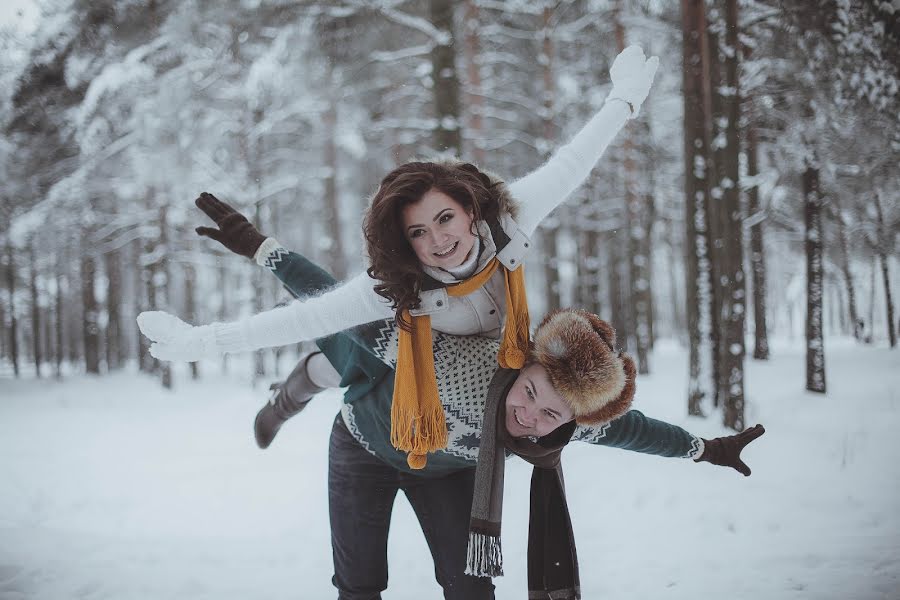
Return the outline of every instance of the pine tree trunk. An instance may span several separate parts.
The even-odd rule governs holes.
[[[9,350],[15,378],[18,378],[20,373],[19,368],[18,325],[16,317],[15,302],[15,264],[13,248],[7,237],[6,253],[7,257],[7,283],[9,314],[10,321],[9,334]]]
[[[834,221],[838,228],[838,239],[840,267],[846,289],[848,310],[851,329],[855,339],[862,340],[863,333],[857,308],[855,287],[850,267],[849,252],[850,242],[842,209],[836,195],[830,199],[833,209]]]
[[[83,316],[82,320],[83,342],[83,353],[86,373],[100,374],[100,330],[98,322],[99,312],[99,305],[95,294],[96,276],[96,259],[90,255],[88,248],[83,247],[81,258],[81,269],[80,273],[82,296],[82,304]]]
[[[754,359],[761,360],[768,360],[769,356],[766,309],[767,305],[766,301],[767,289],[763,220],[757,216],[760,212],[758,187],[755,183],[747,192],[749,217],[755,221],[749,229],[750,237],[750,265],[752,276],[754,315]],[[747,166],[748,177],[752,179],[758,175],[758,151],[756,129],[752,124],[747,127]]]
[[[708,221],[710,279],[712,283],[711,335],[714,397],[714,407],[723,406],[728,385],[727,380],[726,358],[727,346],[724,339],[724,323],[726,310],[727,274],[723,272],[727,225],[727,219],[724,195],[727,184],[725,150],[727,146],[725,141],[726,101],[721,92],[724,88],[721,46],[724,22],[716,3],[709,2],[707,6],[708,29],[709,83],[711,115],[709,122],[710,132],[710,146],[708,152],[710,180],[709,184]]]
[[[170,303],[170,294],[169,290],[171,278],[169,258],[170,254],[169,241],[168,208],[164,203],[159,209],[159,259],[157,276],[154,280],[154,294],[156,305],[161,307],[165,310],[171,310]],[[173,385],[172,364],[168,361],[160,361],[159,366],[161,383],[164,388],[171,389]]]
[[[56,268],[56,295],[55,299],[56,303],[55,309],[56,313],[55,326],[55,374],[57,378],[62,378],[62,371],[61,367],[63,360],[65,348],[64,340],[65,322],[65,317],[63,296],[64,292],[63,281],[63,271],[60,264],[59,259],[57,259]]]
[[[743,263],[743,225],[739,187],[739,166],[740,144],[739,140],[740,110],[738,15],[737,0],[726,0],[724,42],[728,51],[724,52],[725,91],[720,94],[724,105],[725,124],[725,146],[722,152],[724,178],[721,183],[722,190],[723,242],[720,264],[722,295],[721,345],[723,394],[724,404],[724,425],[739,432],[744,430],[744,369],[745,281]]]
[[[342,240],[342,231],[340,213],[340,203],[337,184],[338,180],[337,123],[337,100],[333,99],[323,116],[325,128],[324,145],[324,158],[328,173],[324,181],[325,193],[325,217],[329,233],[330,243],[329,250],[329,268],[337,280],[343,280],[347,273],[346,257]]]
[[[429,0],[430,17],[433,25],[445,38],[435,43],[430,55],[432,66],[433,94],[437,124],[434,139],[438,152],[445,152],[458,157],[461,153],[461,122],[459,82],[455,65],[454,24],[454,3],[450,0]]]
[[[186,317],[190,323],[197,323],[198,319],[195,294],[196,282],[196,271],[194,265],[187,262],[184,266],[184,284]],[[198,364],[196,361],[190,363],[191,378],[195,380],[199,378],[199,371]]]
[[[644,251],[647,235],[643,221],[644,201],[638,187],[636,171],[636,144],[633,133],[626,132],[622,145],[625,216],[628,249],[630,322],[625,330],[626,335],[634,340],[634,346],[637,360],[638,374],[649,374],[649,315],[650,305],[647,257]],[[617,48],[620,53],[626,47],[626,34],[621,17],[621,2],[616,2],[613,15]]]
[[[653,256],[653,233],[657,217],[655,200],[653,193],[649,193],[644,196],[645,214],[644,224],[645,235],[643,243],[643,254],[645,258],[645,267],[647,287],[648,311],[647,316],[648,346],[651,351],[654,347],[656,339],[655,332],[655,305],[656,299],[653,292],[654,273],[653,268],[654,263]]]
[[[105,268],[108,282],[107,297],[107,307],[108,321],[106,331],[106,362],[108,371],[117,370],[122,366],[122,329],[121,320],[122,286],[120,263],[120,255],[118,250],[112,250],[105,255]]]
[[[710,362],[712,356],[711,341],[711,284],[709,267],[708,212],[708,154],[709,142],[708,117],[710,113],[708,95],[708,57],[704,0],[681,0],[683,39],[684,141],[685,176],[686,272],[686,301],[689,344],[689,375],[688,412],[692,415],[703,415],[703,405],[714,400],[713,377]]]
[[[232,288],[228,269],[222,263],[218,270],[218,287],[220,298],[219,312],[217,317],[220,322],[226,322],[228,315],[227,305],[230,297],[227,291]],[[229,358],[229,354],[223,354],[221,358],[221,370],[223,374],[228,372]]]
[[[43,360],[42,343],[42,325],[38,284],[37,258],[34,246],[33,236],[29,241],[30,281],[29,289],[30,288],[32,316],[32,333],[33,355],[36,377],[40,378],[42,376],[41,369],[41,364]]]
[[[672,323],[673,332],[680,337],[687,332],[687,326],[685,322],[685,309],[679,292],[677,264],[685,262],[677,260],[676,244],[675,239],[675,226],[673,220],[666,218],[664,234],[667,250],[667,259],[669,274],[669,292],[673,318]]]
[[[133,273],[134,297],[135,306],[133,311],[136,315],[143,311],[151,309],[149,291],[149,283],[152,277],[152,266],[144,264],[144,254],[145,249],[149,251],[148,242],[139,238],[132,243],[132,258],[134,265]],[[143,334],[139,334],[136,339],[137,343],[136,353],[139,371],[151,373],[154,367],[154,361],[149,352],[149,341]]]
[[[824,345],[822,325],[823,278],[821,210],[822,202],[820,191],[819,171],[814,159],[808,160],[802,178],[805,203],[805,215],[806,235],[805,244],[807,263],[806,367],[806,389],[813,392],[825,393],[826,389]]]
[[[897,341],[894,320],[894,309],[892,299],[889,275],[887,251],[888,243],[888,234],[885,227],[882,204],[879,193],[875,193],[874,198],[876,210],[877,224],[877,251],[881,266],[885,296],[888,337],[891,349],[896,347]]]
[[[553,120],[555,93],[555,88],[553,72],[554,47],[550,29],[550,24],[553,13],[553,8],[545,7],[542,14],[542,69],[544,100],[544,112],[542,122],[544,143],[548,149],[553,147],[556,137],[556,132]],[[545,220],[540,229],[547,312],[561,308],[559,272],[558,274],[559,260],[557,248],[557,236],[559,229],[556,217]]]
[[[254,307],[257,314],[262,312],[264,305],[265,283],[263,278],[264,274],[261,269],[255,269],[251,275],[251,279],[255,290]],[[258,350],[253,353],[254,361],[253,380],[254,384],[262,378],[266,376],[265,350]],[[254,225],[259,229],[263,229],[262,220],[261,204],[257,202],[254,219]]]
[[[469,151],[476,164],[483,165],[485,160],[484,143],[484,127],[483,120],[484,102],[480,69],[479,8],[475,0],[466,0],[464,16],[465,48],[465,55],[467,79],[467,110],[468,118],[467,136],[472,142]]]

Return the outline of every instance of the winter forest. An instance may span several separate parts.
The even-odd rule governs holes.
[[[341,397],[334,393],[285,434],[283,447],[260,453],[248,440],[250,420],[268,385],[291,370],[299,345],[181,365],[154,360],[134,321],[142,310],[166,310],[193,324],[232,320],[291,300],[276,278],[193,231],[209,221],[193,204],[202,191],[213,193],[250,217],[259,230],[343,278],[365,269],[361,221],[369,199],[388,170],[415,158],[459,156],[512,181],[540,165],[600,108],[610,88],[610,65],[622,48],[636,43],[661,63],[640,117],[626,124],[584,184],[538,229],[526,266],[532,321],[555,307],[580,306],[607,319],[639,366],[636,404],[702,435],[721,435],[766,423],[751,479],[703,477],[653,459],[575,454],[573,471],[605,468],[634,489],[610,493],[622,513],[642,526],[591,522],[588,509],[573,505],[586,597],[642,597],[897,598],[900,591],[900,519],[888,507],[900,500],[895,427],[900,426],[897,288],[900,268],[900,0],[370,0],[186,0],[44,0],[7,9],[0,26],[0,439],[0,475],[11,484],[0,495],[0,538],[16,542],[0,550],[0,598],[333,597],[324,487],[303,477],[323,478],[328,428]],[[439,597],[427,548],[410,515],[397,525],[388,598]],[[498,598],[522,597],[525,577],[521,564],[498,582]],[[509,562],[524,562],[524,540],[511,537]],[[719,487],[698,507],[690,490],[711,488],[711,478]],[[153,575],[160,566],[170,573],[168,588]],[[297,514],[307,488],[319,495]],[[814,492],[840,483],[827,502]],[[816,474],[798,486],[797,470]],[[687,553],[669,538],[689,538]],[[298,581],[314,579],[309,596]]]

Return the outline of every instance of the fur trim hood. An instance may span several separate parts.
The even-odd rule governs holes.
[[[579,424],[594,425],[609,422],[630,410],[635,390],[636,367],[630,356],[615,349],[616,333],[610,325],[592,313],[576,309],[564,309],[550,312],[535,330],[530,358],[546,369],[552,385],[569,403]]]

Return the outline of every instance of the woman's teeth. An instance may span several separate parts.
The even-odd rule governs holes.
[[[457,247],[459,243],[457,240],[451,247],[446,250],[442,252],[435,252],[434,255],[437,256],[441,257],[446,256],[452,253]]]
[[[528,426],[526,425],[519,419],[518,414],[516,410],[514,410],[514,417],[517,423],[524,428],[528,429]]]

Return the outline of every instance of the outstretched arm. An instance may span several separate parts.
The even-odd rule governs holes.
[[[172,315],[159,311],[142,312],[138,317],[138,324],[143,334],[154,342],[150,349],[152,356],[162,360],[193,361],[226,353],[247,351],[316,339],[363,324],[391,317],[393,313],[388,304],[372,290],[372,279],[363,273],[343,284],[321,295],[295,301],[290,304],[231,322],[197,326],[188,325]]]
[[[703,451],[703,441],[680,427],[645,416],[642,412],[633,409],[611,422],[596,426],[578,426],[571,439],[599,445],[666,457],[690,458],[697,459]]]
[[[628,120],[637,116],[641,105],[649,92],[658,64],[658,57],[645,58],[643,51],[639,46],[629,46],[618,55],[610,71],[613,87],[603,106],[568,144],[558,149],[544,165],[510,185],[510,190],[520,205],[517,222],[526,234],[530,235],[547,215],[583,183],[610,143]]]
[[[751,474],[750,468],[741,460],[740,455],[744,447],[765,433],[763,425],[757,425],[738,434],[708,440],[694,436],[682,428],[668,423],[647,417],[637,410],[631,410],[615,420],[599,426],[578,426],[571,439],[607,446],[666,457],[690,458],[697,462],[708,462],[721,466],[731,467],[747,477]]]

